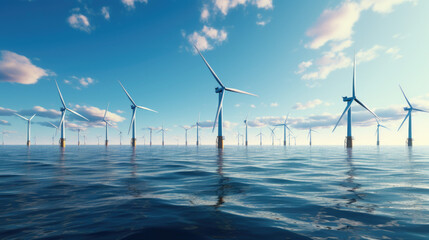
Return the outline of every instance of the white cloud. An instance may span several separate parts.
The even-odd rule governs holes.
[[[9,122],[5,120],[0,120],[0,125],[9,126],[11,125],[10,122]]]
[[[273,7],[272,0],[214,0],[214,4],[216,9],[220,11],[223,15],[227,15],[229,10],[234,8],[240,5],[245,6],[249,1],[253,6],[254,4],[257,8],[268,9],[272,9]]]
[[[301,74],[302,73],[313,64],[312,60],[308,60],[310,61],[305,61],[301,62],[298,66],[298,71],[294,72],[297,74]]]
[[[45,76],[49,75],[47,71],[32,64],[30,60],[26,57],[9,51],[1,51],[0,68],[0,81],[17,83],[24,84],[33,84],[37,83],[39,79]]]
[[[373,47],[367,50],[361,50],[356,53],[356,59],[357,63],[363,62],[370,61],[374,59],[379,56],[379,52],[385,48],[379,45],[374,45]]]
[[[207,121],[201,121],[199,125],[201,129],[202,128],[213,128],[213,126],[214,122],[209,120],[205,120]],[[228,121],[223,121],[223,127],[227,129],[231,129],[233,127],[238,125],[239,124]],[[195,127],[195,125],[191,126],[194,127]]]
[[[124,113],[124,111],[118,109],[118,110],[115,111],[120,114]]]
[[[101,8],[101,12],[103,16],[106,20],[109,20],[110,18],[109,7],[104,6]]]
[[[403,57],[401,54],[399,54],[400,49],[397,47],[393,47],[388,49],[387,48],[386,53],[391,55],[395,60],[399,59]]]
[[[331,43],[331,51],[334,52],[342,51],[343,50],[350,47],[353,43],[353,41],[349,39],[339,42]]]
[[[272,102],[274,103],[270,103],[270,107],[278,107],[278,103],[276,102]]]
[[[192,44],[196,46],[200,51],[210,50],[213,49],[212,43],[213,44],[220,44],[227,39],[227,32],[224,30],[219,30],[212,27],[204,26],[202,30],[199,32],[195,32],[189,35],[188,36],[188,41]],[[208,42],[211,41],[211,43]]]
[[[37,117],[43,117],[48,118],[55,119],[59,118],[61,114],[60,111],[52,109],[46,109],[40,106],[35,106],[31,109],[23,110],[19,111],[19,114],[24,115],[30,116],[34,114],[37,114]]]
[[[89,106],[83,105],[84,106],[79,105],[75,105],[73,109],[87,118],[92,122],[97,122],[102,120],[104,116],[105,110],[106,109],[101,109],[93,106]],[[121,122],[125,120],[125,118],[119,115],[112,112],[108,111],[106,117],[109,121],[114,123],[119,122]],[[76,119],[78,119],[77,116]],[[80,117],[79,120],[81,120]]]
[[[207,21],[210,15],[210,13],[208,9],[207,5],[204,5],[203,9],[201,13],[201,20],[203,21]]]
[[[234,107],[240,107],[240,104],[235,104]]]
[[[89,32],[91,31],[91,27],[89,21],[87,17],[81,14],[73,14],[68,18],[68,22],[72,28],[78,29],[84,31]]]
[[[149,0],[121,0],[123,4],[127,7],[131,9],[135,8],[135,3],[146,3],[147,5],[148,1]]]
[[[94,83],[94,80],[93,79],[89,77],[85,78],[83,78],[85,77],[81,78],[80,77],[79,82],[82,86],[87,87],[89,85]]]
[[[314,99],[316,100],[311,100],[305,103],[304,104],[300,102],[296,103],[293,107],[293,109],[300,110],[304,110],[314,108],[317,106],[322,104],[323,102],[323,101],[319,99]]]
[[[270,22],[270,20],[263,20],[261,21],[257,21],[256,24],[260,26],[264,26]]]
[[[411,0],[362,0],[358,2],[348,1],[342,2],[339,6],[333,9],[325,9],[314,26],[309,29],[306,34],[313,39],[305,46],[312,49],[318,49],[323,46],[328,42],[333,41],[339,41],[350,40],[353,33],[353,27],[360,17],[360,13],[365,10],[371,10],[378,13],[388,13],[393,10],[393,6],[401,4],[405,2],[411,2]]]
[[[255,108],[257,107],[253,104],[251,104],[250,106],[251,108]]]
[[[329,74],[333,71],[339,69],[345,68],[351,66],[352,62],[351,58],[346,57],[343,52],[325,52],[323,56],[321,58],[316,61],[317,71],[306,73],[303,71],[299,73],[305,73],[302,75],[301,79],[305,80],[309,80],[326,79]]]
[[[6,108],[0,107],[0,116],[11,116],[16,112],[15,110]]]

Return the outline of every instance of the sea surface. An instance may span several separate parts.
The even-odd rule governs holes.
[[[347,150],[343,147],[321,146],[263,146],[228,146],[221,152],[213,146],[193,147],[175,146],[139,146],[134,150],[128,146],[68,146],[63,152],[56,146],[0,146],[0,239],[251,239],[429,239],[429,147],[356,147],[352,150]]]

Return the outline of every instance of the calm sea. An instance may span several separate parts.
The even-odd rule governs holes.
[[[222,152],[213,147],[140,146],[134,151],[129,146],[68,146],[63,153],[57,146],[0,146],[0,238],[9,239],[214,239],[429,239],[429,147],[357,147],[350,151],[340,147],[311,147],[298,146],[285,147],[228,146]]]

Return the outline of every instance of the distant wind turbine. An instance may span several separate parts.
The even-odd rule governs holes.
[[[196,131],[197,137],[196,142],[196,146],[199,146],[200,144],[199,139],[199,135],[200,119],[200,115],[199,113],[198,120],[196,123]]]
[[[72,110],[68,108],[67,107],[60,90],[58,85],[56,81],[55,80],[56,85],[59,95],[62,105],[61,110],[60,108],[61,114],[61,118],[59,126],[61,129],[61,135],[60,142],[60,146],[64,148],[66,144],[65,131],[66,126],[65,125],[65,116],[67,111],[68,111],[88,121],[89,121],[87,118]]]
[[[356,102],[368,111],[379,121],[379,117],[367,107],[359,100],[357,99],[356,94],[355,85],[356,87],[356,57],[354,57],[353,74],[353,76],[352,97],[343,97],[343,101],[348,103],[344,111],[340,117],[334,128],[332,132],[334,132],[336,128],[340,122],[345,113],[348,112],[347,123],[347,128],[346,147],[348,148],[352,148],[353,144],[352,129],[351,108],[351,104],[355,101]]]
[[[150,131],[150,146],[152,146],[152,134],[153,128],[151,127],[146,128]]]
[[[289,114],[288,114],[284,122],[285,123],[274,125],[275,126],[283,126],[284,130],[284,136],[283,145],[286,146],[286,142],[287,130],[289,130],[291,132],[290,128],[288,126],[288,118]],[[290,142],[290,137],[289,140]],[[290,143],[289,144],[290,146]]]
[[[259,136],[260,138],[260,144],[262,147],[262,137],[263,135],[260,129],[260,133],[255,136]]]
[[[57,134],[58,128],[57,126],[50,122],[48,122],[50,125],[56,129],[55,134],[53,134],[52,139],[52,145],[54,145],[54,139]]]
[[[120,145],[122,145],[122,131],[119,131],[120,141]]]
[[[318,132],[314,130],[310,127],[307,138],[309,139],[309,145],[312,146],[312,132],[318,133]]]
[[[407,102],[409,107],[404,107],[404,111],[408,111],[407,115],[406,116],[401,124],[398,129],[398,132],[408,117],[409,121],[408,132],[408,137],[407,142],[408,146],[412,146],[413,139],[412,138],[412,111],[417,111],[424,112],[428,113],[429,112],[424,110],[418,109],[413,107],[403,91],[401,86],[399,86]]]
[[[164,135],[167,130],[166,128],[165,130],[162,124],[162,128],[157,132],[161,132],[162,134],[162,146],[164,146]]]
[[[189,145],[188,144],[188,139],[187,141],[188,137],[187,139],[188,134],[188,130],[192,128],[193,127],[183,127],[185,126],[181,127],[185,130],[185,146]]]
[[[223,104],[224,92],[226,91],[256,96],[258,96],[244,91],[243,91],[236,89],[231,88],[227,88],[220,80],[216,74],[208,63],[203,56],[197,47],[194,45],[195,48],[204,61],[206,65],[219,85],[221,86],[217,87],[216,86],[215,92],[219,94],[219,102],[215,119],[212,131],[214,131],[216,125],[216,123],[218,127],[217,146],[219,148],[223,148],[223,143],[224,139],[222,134],[223,122]]]
[[[101,136],[97,136],[98,141],[98,145],[100,145],[100,140]]]
[[[244,119],[245,127],[245,146],[248,146],[248,117],[247,115],[245,121]]]
[[[27,121],[27,146],[30,146],[31,132],[31,121],[34,117],[37,114],[35,114],[31,117],[28,119],[22,116],[17,113],[14,114],[16,115],[26,121]]]
[[[120,81],[119,83],[124,91],[131,102],[132,116],[130,125],[128,133],[128,135],[131,129],[131,126],[133,130],[132,133],[131,145],[134,147],[136,146],[136,109],[139,108],[145,110],[151,111],[157,113],[157,111],[145,107],[139,106],[137,105],[131,97],[124,87]]]
[[[80,133],[81,129],[79,127],[77,133],[78,131],[78,146],[80,146]]]
[[[377,146],[381,145],[380,144],[379,133],[380,133],[379,131],[380,127],[387,129],[390,129],[386,127],[387,126],[381,125],[379,121],[377,121],[377,127],[376,131],[377,139]]]
[[[272,141],[272,145],[274,145],[274,141],[275,133],[274,131],[276,127],[272,128],[268,127],[270,129],[271,133]]]

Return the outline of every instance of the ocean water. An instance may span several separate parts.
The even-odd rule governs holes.
[[[196,147],[172,146],[138,146],[135,151],[128,146],[68,146],[63,152],[56,146],[0,146],[0,239],[231,239],[429,239],[429,147],[357,147],[350,151],[342,147],[320,146],[293,146],[285,148],[281,146],[248,147],[228,146],[222,152],[211,146]]]

